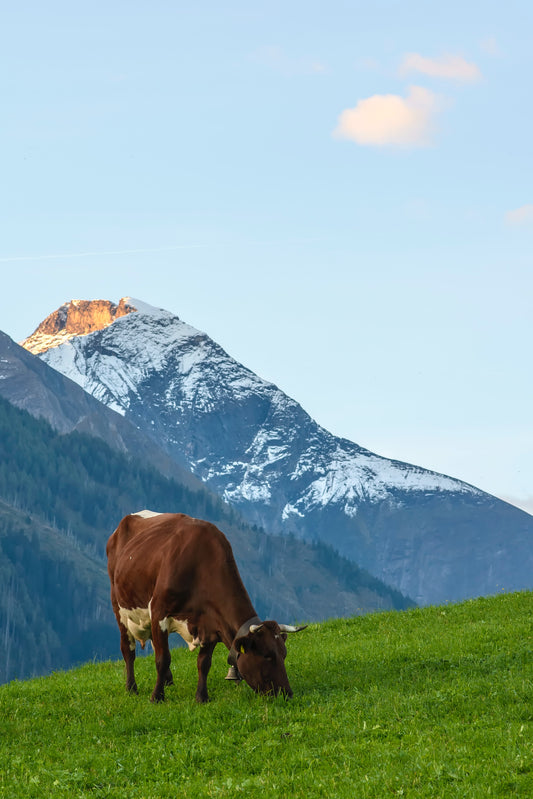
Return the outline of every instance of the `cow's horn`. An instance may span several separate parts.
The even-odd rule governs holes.
[[[251,626],[250,624],[249,632],[253,634],[254,633],[261,629],[263,626],[263,624],[255,625],[257,624],[252,624]]]
[[[282,632],[289,633],[293,633],[298,632],[305,629],[308,625],[298,626],[294,626],[283,624],[279,624],[280,629]]]

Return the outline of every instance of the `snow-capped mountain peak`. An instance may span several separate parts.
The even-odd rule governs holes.
[[[128,296],[121,299],[119,303],[124,303],[132,309],[140,314],[146,315],[154,317],[175,316],[164,309],[153,306],[141,300]]]
[[[459,502],[472,508],[494,499],[464,482],[415,466],[383,458],[323,429],[292,399],[233,359],[211,338],[169,312],[126,296],[116,306],[111,303],[104,309],[84,307],[86,321],[105,320],[98,329],[75,328],[67,319],[79,317],[79,305],[67,304],[50,316],[24,344],[50,365],[83,387],[87,392],[127,418],[156,441],[176,461],[208,484],[214,491],[239,508],[248,519],[273,533],[287,532],[313,539],[322,538],[350,557],[418,599],[432,595],[429,587],[414,586],[405,576],[399,579],[393,569],[400,568],[397,552],[387,554],[389,543],[376,550],[379,529],[387,529],[387,536],[402,534],[416,538],[416,528],[425,529],[427,512],[443,535],[455,534],[444,522]],[[57,336],[57,327],[65,332],[65,340],[36,341],[36,335]],[[413,557],[423,557],[414,544]]]
[[[40,357],[101,401],[123,415],[134,414],[140,427],[143,422],[158,429],[163,425],[168,447],[188,452],[188,467],[233,502],[258,498],[271,503],[273,495],[288,494],[280,508],[280,521],[304,514],[316,507],[339,502],[348,516],[356,516],[359,501],[380,501],[396,490],[476,492],[472,487],[443,475],[379,457],[345,440],[337,439],[314,422],[294,400],[231,358],[209,336],[182,321],[177,315],[126,296],[116,305],[108,301],[70,301],[48,317],[23,345],[35,352],[37,334],[44,336],[64,331],[65,339],[41,340]],[[299,489],[279,492],[276,484],[283,474],[291,484]],[[218,428],[215,442],[202,430]]]

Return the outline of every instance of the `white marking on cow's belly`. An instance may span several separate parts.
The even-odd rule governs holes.
[[[198,638],[193,638],[189,630],[187,620],[178,620],[172,617],[166,617],[158,623],[159,624],[163,632],[168,632],[169,634],[175,632],[179,634],[187,644],[191,652],[192,651],[202,644]]]
[[[143,647],[146,641],[151,639],[151,599],[148,608],[143,608],[127,609],[119,607],[120,620],[129,633],[130,639],[130,646],[134,649],[136,640],[140,642]],[[177,620],[172,617],[166,617],[158,622],[162,632],[174,633],[178,633],[187,644],[191,652],[201,644],[199,638],[194,638],[189,631],[187,620]]]
[[[145,643],[151,636],[151,623],[150,604],[147,608],[125,609],[119,606],[119,611],[120,621],[127,630],[130,636],[130,645],[135,648],[135,640],[138,640],[143,647]]]
[[[146,509],[139,511],[132,514],[133,515],[139,516],[143,518],[151,518],[159,515],[163,515],[159,512],[156,512]]]

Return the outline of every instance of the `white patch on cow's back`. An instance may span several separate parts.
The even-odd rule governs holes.
[[[132,514],[132,515],[139,516],[143,518],[151,518],[159,515],[163,515],[159,512],[156,512],[146,509],[139,511]]]

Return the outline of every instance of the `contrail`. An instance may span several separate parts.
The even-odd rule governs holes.
[[[0,263],[52,260],[88,257],[106,255],[118,255],[142,253],[147,253],[166,252],[187,249],[208,248],[215,245],[209,244],[183,244],[154,248],[145,248],[125,249],[101,251],[91,251],[67,253],[32,255],[6,256],[0,257]],[[301,245],[310,244],[323,241],[321,238],[313,238],[286,242],[288,243]],[[250,241],[246,243],[256,246],[278,245],[280,242],[269,240],[263,241]],[[215,246],[224,246],[218,244]]]
[[[69,253],[38,255],[31,255],[0,257],[0,263],[12,262],[29,261],[47,260],[75,258],[105,255],[115,255],[156,252],[161,252],[185,249],[208,247],[210,245],[204,244],[190,244],[188,245],[179,245],[155,248],[145,248],[99,251],[92,251]]]

